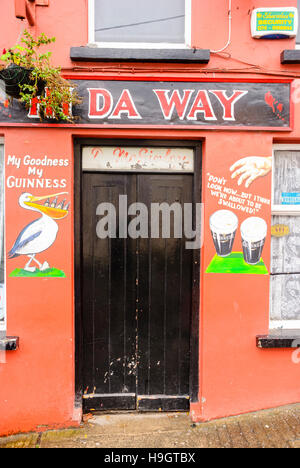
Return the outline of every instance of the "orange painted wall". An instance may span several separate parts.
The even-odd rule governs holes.
[[[50,177],[66,177],[69,195],[72,200],[73,180],[73,137],[126,138],[190,139],[203,141],[203,195],[205,203],[205,236],[202,254],[199,370],[200,378],[199,403],[191,405],[191,416],[196,421],[210,419],[300,401],[300,366],[292,363],[290,350],[258,350],[255,345],[255,335],[268,333],[269,307],[269,277],[255,276],[206,274],[205,270],[214,254],[214,249],[209,230],[209,217],[218,207],[207,186],[208,173],[229,177],[228,167],[239,158],[249,156],[271,156],[273,142],[300,142],[300,110],[295,105],[295,127],[293,132],[201,131],[139,130],[134,128],[130,130],[39,129],[2,127],[0,132],[5,138],[6,158],[9,154],[68,158],[71,164],[63,169],[46,169]],[[73,214],[72,205],[70,215],[59,223],[59,234],[55,245],[49,251],[49,260],[66,272],[66,279],[32,279],[8,278],[9,272],[19,265],[19,259],[7,260],[7,297],[8,335],[20,335],[20,350],[6,353],[6,363],[0,363],[0,434],[79,424],[81,414],[74,404],[74,311]],[[209,65],[192,65],[133,64],[130,70],[137,76],[172,76],[176,78],[205,76],[209,79],[219,77],[239,79],[258,77],[276,78],[275,74],[287,70],[300,76],[299,66],[281,66],[280,54],[283,49],[294,48],[295,40],[259,41],[250,38],[250,11],[257,6],[282,6],[282,1],[233,0],[233,30],[232,43],[223,55],[213,54]],[[83,74],[92,73],[91,66],[97,69],[97,74],[126,73],[129,65],[72,63],[69,58],[69,47],[87,44],[87,0],[49,0],[50,7],[37,7],[37,27],[30,30],[36,34],[41,32],[58,37],[53,50],[53,60],[64,68],[66,73],[75,72],[73,66],[80,66]],[[192,46],[214,49],[222,48],[227,43],[227,1],[213,0],[207,1],[194,0]],[[10,249],[18,233],[35,216],[17,206],[21,190],[6,189],[6,246]],[[14,44],[26,22],[22,23],[13,17],[13,1],[3,0],[0,22],[0,50]],[[271,178],[267,177],[256,181],[253,191],[268,199],[271,195]],[[264,249],[264,259],[268,268],[270,261],[270,237]],[[25,169],[15,170],[9,165],[5,176],[26,174]],[[271,208],[264,207],[261,215],[271,222]],[[296,6],[296,0],[286,0],[285,6]],[[52,194],[58,190],[38,190],[38,193]],[[250,68],[244,61],[263,68]],[[235,242],[240,242],[239,233]]]
[[[297,382],[300,376],[300,367],[292,363],[292,350],[263,350],[256,348],[255,342],[257,334],[267,334],[269,329],[269,276],[209,274],[202,272],[202,303],[200,333],[200,403],[193,406],[192,413],[195,420],[205,420],[298,402],[300,398],[300,392]],[[228,167],[241,156],[267,156],[272,154],[273,135],[265,135],[258,133],[238,133],[229,136],[224,134],[210,135],[206,138],[204,164],[204,183],[207,188],[207,173],[213,173],[222,177],[228,173]],[[206,268],[215,253],[209,230],[209,216],[218,209],[216,200],[210,196],[210,190],[205,190],[205,236],[202,254],[202,269]],[[263,197],[270,198],[271,190],[271,177],[267,176],[255,181],[246,192],[253,192]],[[263,258],[269,270],[270,262],[270,236],[269,234],[263,253]],[[271,217],[270,207],[266,206],[258,215],[268,221],[270,234]],[[238,231],[234,251],[240,250],[241,235]],[[237,183],[233,181],[229,186],[238,189]],[[239,214],[240,223],[248,216]]]
[[[50,265],[59,268],[65,272],[67,278],[10,278],[9,274],[16,268],[23,268],[28,259],[22,256],[7,261],[7,297],[8,335],[20,336],[20,350],[14,353],[6,353],[6,363],[0,365],[1,388],[0,393],[0,411],[1,415],[0,432],[18,432],[49,424],[71,424],[74,410],[74,347],[73,330],[74,326],[73,309],[73,209],[71,205],[70,216],[58,222],[59,230],[56,242],[48,251],[38,256],[41,262],[48,261]],[[49,131],[26,131],[13,129],[5,132],[5,147],[6,159],[10,154],[22,158],[28,154],[35,158],[47,155],[52,159],[64,157],[70,159],[70,166],[66,168],[45,168],[46,178],[67,178],[68,200],[73,200],[73,168],[72,145],[70,139],[65,139],[62,133],[56,132],[55,137],[49,137]],[[6,188],[6,229],[7,251],[11,248],[20,231],[30,222],[38,218],[38,214],[21,208],[18,203],[18,199],[22,192],[28,192],[40,196],[60,192],[65,190],[54,188],[49,189]],[[18,170],[10,165],[6,167],[6,180],[11,176],[19,178],[27,178],[28,167],[24,166]]]

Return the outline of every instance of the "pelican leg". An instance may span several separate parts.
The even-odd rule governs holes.
[[[49,263],[45,261],[43,264],[42,266],[41,264],[40,270],[43,271],[44,271],[50,268],[50,267]]]
[[[31,262],[34,260],[35,260],[34,257],[36,255],[30,255],[28,256],[30,259],[27,263],[24,268],[24,270],[30,272],[34,272],[36,271],[36,267],[30,267]]]
[[[49,264],[47,263],[49,262],[45,262],[42,264],[35,258],[35,254],[34,256],[33,254],[32,259],[35,263],[36,262],[39,267],[40,271],[44,271],[50,268]]]

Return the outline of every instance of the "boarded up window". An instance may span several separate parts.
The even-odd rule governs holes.
[[[279,321],[284,328],[295,328],[295,323],[290,321],[299,321],[300,328],[300,151],[275,151],[274,168],[273,200],[272,233],[271,290],[271,321]]]
[[[300,151],[275,151],[274,182],[274,204],[277,205],[284,204],[288,203],[287,197],[282,194],[293,194],[300,193]]]

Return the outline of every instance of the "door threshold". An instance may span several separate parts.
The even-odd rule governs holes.
[[[141,412],[156,411],[162,411],[166,412],[177,411],[189,411],[190,407],[190,397],[187,395],[139,395],[137,399],[137,410]]]
[[[87,394],[83,396],[83,412],[97,411],[108,410],[136,410],[136,394],[132,393],[124,394],[119,393],[115,394]]]

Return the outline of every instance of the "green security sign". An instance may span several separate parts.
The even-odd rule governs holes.
[[[293,31],[295,22],[295,16],[293,12],[285,12],[283,11],[277,12],[266,11],[264,12],[257,13],[257,31],[276,31],[280,30],[285,31]]]
[[[252,35],[253,37],[258,38],[264,37],[275,38],[281,36],[295,37],[297,35],[298,25],[298,13],[297,8],[273,8],[267,9],[260,8],[253,11],[251,23]]]

